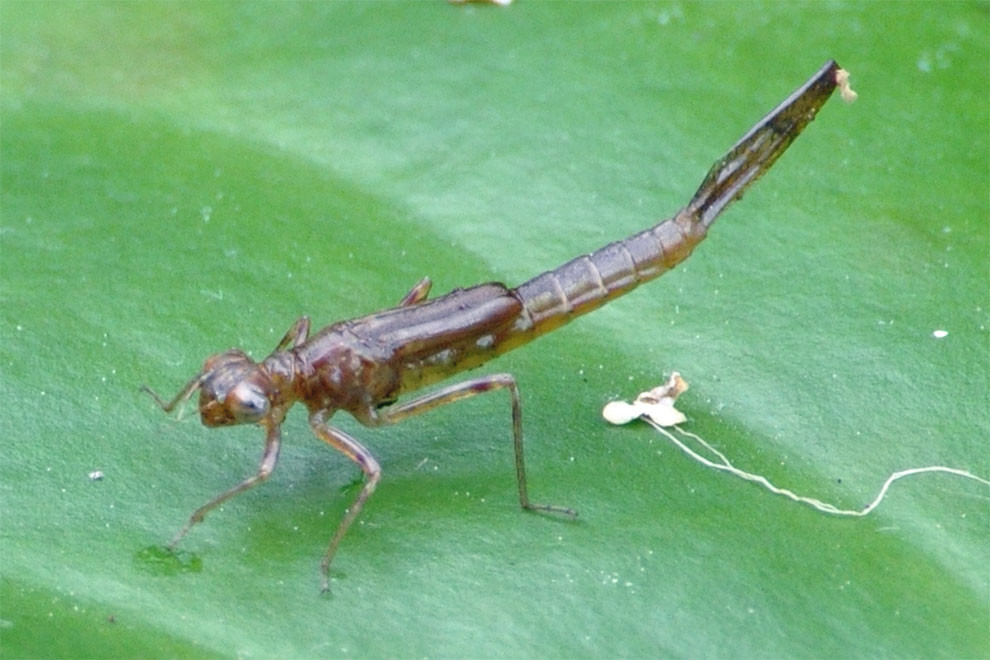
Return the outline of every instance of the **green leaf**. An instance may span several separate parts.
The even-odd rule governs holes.
[[[864,519],[832,518],[691,462],[647,427],[611,428],[599,418],[602,404],[652,387],[675,368],[693,385],[681,402],[695,430],[741,466],[790,489],[852,509],[868,503],[891,471],[935,463],[989,475],[990,34],[986,3],[518,3],[506,8],[422,3],[5,3],[0,24],[2,179],[0,358],[2,397],[0,652],[4,657],[714,657],[977,657],[990,655],[990,511],[986,486],[942,474],[898,481],[876,513]],[[521,513],[516,502],[507,396],[478,397],[386,429],[367,430],[341,415],[333,420],[368,444],[383,465],[384,480],[336,555],[332,598],[319,597],[319,557],[356,491],[357,468],[312,437],[301,411],[289,415],[280,467],[266,484],[231,501],[188,534],[175,561],[156,553],[198,505],[255,471],[263,440],[258,429],[205,430],[190,407],[182,422],[165,416],[137,388],[145,383],[170,396],[197,371],[206,356],[234,345],[264,357],[299,315],[311,314],[317,326],[394,305],[423,274],[433,277],[435,294],[490,279],[514,284],[671,215],[690,198],[712,161],[831,56],[849,70],[861,99],[850,107],[834,98],[766,178],[724,216],[684,267],[484,369],[514,373],[522,389],[531,496],[580,510],[577,523]]]

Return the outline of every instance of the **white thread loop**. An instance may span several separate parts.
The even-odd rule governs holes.
[[[608,403],[603,410],[603,417],[612,424],[625,424],[637,418],[642,419],[663,435],[685,454],[697,462],[710,468],[729,473],[739,478],[759,484],[773,493],[812,507],[824,513],[835,515],[861,517],[867,515],[876,508],[885,497],[890,487],[895,481],[908,476],[925,473],[940,472],[974,480],[990,487],[990,481],[964,470],[945,466],[930,466],[901,470],[890,475],[873,501],[861,510],[841,509],[832,504],[810,497],[799,495],[790,490],[776,486],[763,476],[751,473],[734,466],[723,453],[716,449],[698,435],[683,429],[678,425],[686,421],[686,417],[674,407],[677,397],[689,388],[677,372],[673,372],[666,383],[652,390],[640,394],[632,404],[619,401]],[[680,434],[691,439],[713,455],[717,460],[706,457],[691,448],[665,427],[672,427]]]

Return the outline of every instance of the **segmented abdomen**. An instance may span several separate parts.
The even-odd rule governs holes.
[[[685,209],[674,217],[651,228],[572,260],[553,270],[543,273],[512,290],[522,302],[523,309],[510,337],[505,338],[505,345],[499,347],[499,352],[516,347],[606,303],[645,282],[660,276],[687,258],[706,233],[706,228]]]

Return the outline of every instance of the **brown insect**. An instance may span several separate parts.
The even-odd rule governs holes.
[[[334,532],[321,563],[323,591],[329,589],[329,568],[340,542],[379,482],[382,470],[373,455],[358,440],[328,423],[334,413],[344,410],[366,426],[388,425],[452,402],[503,388],[510,392],[518,495],[522,509],[575,516],[571,508],[531,502],[528,494],[524,463],[521,411],[517,382],[508,374],[487,375],[456,383],[398,404],[399,397],[478,366],[536,338],[666,272],[687,258],[723,209],[740,196],[789,146],[839,85],[847,92],[845,73],[832,60],[745,135],[709,172],[689,204],[668,221],[570,261],[511,290],[500,283],[481,284],[427,301],[431,281],[424,277],[394,308],[328,326],[310,338],[308,317],[302,317],[293,325],[268,357],[258,364],[237,348],[208,358],[200,372],[167,404],[149,387],[143,387],[167,413],[199,391],[199,410],[205,427],[258,423],[266,432],[265,449],[256,473],[198,508],[168,545],[171,550],[210,510],[267,479],[276,467],[281,441],[280,427],[291,405],[301,401],[308,409],[312,432],[358,464],[365,476],[363,487]]]

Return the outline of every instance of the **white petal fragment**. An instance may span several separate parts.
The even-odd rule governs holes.
[[[639,417],[643,412],[639,406],[622,401],[615,401],[607,403],[602,411],[602,415],[605,420],[615,425],[624,425]]]
[[[666,427],[686,422],[686,416],[674,407],[677,397],[688,389],[688,384],[683,380],[678,372],[673,372],[667,382],[656,388],[639,394],[633,403],[618,401],[611,402],[605,406],[602,412],[603,417],[612,424],[621,425],[641,417],[650,419],[659,426]]]
[[[846,70],[842,69],[838,69],[835,76],[835,80],[839,90],[841,98],[847,103],[852,103],[858,98],[858,94],[851,88],[849,81],[850,73]]]

